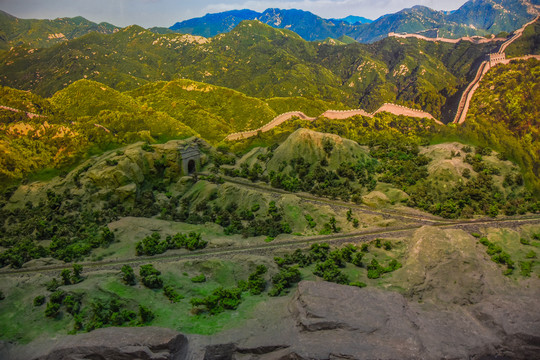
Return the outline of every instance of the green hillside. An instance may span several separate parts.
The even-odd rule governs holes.
[[[458,129],[461,134],[500,151],[507,157],[513,159],[521,165],[526,179],[536,193],[540,193],[540,121],[540,61],[533,59],[526,61],[514,62],[508,65],[499,65],[486,74],[474,96],[465,122],[462,127]]]
[[[140,110],[140,105],[130,97],[123,94],[103,84],[94,81],[86,80],[80,80],[56,93],[50,98],[52,103],[74,117],[83,116],[96,116],[103,110],[127,112],[135,112]]]
[[[156,82],[126,93],[141,103],[156,110],[162,111],[188,125],[200,134],[203,138],[213,141],[222,139],[230,133],[257,128],[268,122],[277,115],[264,101],[247,96],[237,91],[225,88],[187,80],[177,80],[170,82]]]
[[[0,109],[0,182],[4,185],[48,168],[55,173],[85,159],[89,153],[100,153],[109,148],[142,140],[150,142],[163,141],[172,138],[181,139],[199,134],[188,126],[164,113],[139,105],[134,99],[104,85],[93,81],[80,80],[48,99],[26,92],[5,87],[0,88],[0,102],[6,106],[43,115],[43,117],[28,118],[24,113]]]
[[[13,46],[23,46],[33,48],[37,48],[50,47],[59,43],[79,37],[92,32],[110,34],[120,29],[115,26],[107,23],[96,24],[82,17],[66,18],[59,18],[52,20],[24,19],[19,19],[0,10],[0,50],[6,50]]]
[[[355,43],[339,46],[307,42],[291,31],[273,28],[258,21],[244,21],[232,31],[209,39],[187,35],[171,34],[159,35],[135,26],[128,27],[110,36],[94,33],[54,46],[29,53],[21,48],[15,48],[0,56],[0,84],[34,92],[43,96],[49,96],[78,80],[85,78],[103,83],[119,91],[132,90],[149,83],[183,78],[234,89],[249,96],[262,98],[285,97],[303,97],[341,103],[351,107],[362,107],[372,111],[385,102],[395,102],[427,110],[437,117],[443,110],[445,97],[467,82],[467,78],[473,76],[471,66],[486,53],[494,49],[494,45],[476,45],[466,42],[455,44],[438,44],[411,39],[399,39],[389,38],[371,45]]]
[[[540,54],[540,22],[537,21],[525,29],[521,37],[508,46],[505,52],[508,57],[514,57],[532,54],[536,55]]]

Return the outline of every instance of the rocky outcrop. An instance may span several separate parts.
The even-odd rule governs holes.
[[[99,329],[92,332],[48,341],[44,343],[36,342],[23,347],[0,349],[0,358],[18,360],[68,360],[91,359],[124,360],[132,359],[151,360],[176,360],[185,359],[188,351],[188,342],[185,336],[172,330],[154,327],[146,327],[144,328],[109,328]]]
[[[535,359],[540,350],[540,305],[531,294],[516,297],[506,296],[491,296],[472,306],[446,306],[409,300],[398,293],[372,288],[358,288],[323,282],[302,281],[299,285],[294,298],[280,314],[266,314],[264,326],[253,324],[233,333],[212,340],[212,345],[202,346],[205,359],[235,359],[239,358],[260,359],[462,359],[468,358]]]
[[[215,360],[222,359],[462,359],[537,359],[540,352],[540,306],[537,289],[510,295],[490,295],[473,305],[465,306],[427,302],[421,303],[409,299],[398,293],[374,288],[359,288],[324,282],[302,281],[292,299],[283,298],[273,299],[255,309],[256,319],[248,320],[243,326],[212,336],[190,336],[188,341],[186,337],[171,330],[156,328],[108,328],[44,343],[35,343],[15,348],[0,348],[0,359],[12,359],[68,360],[75,359],[195,359]]]

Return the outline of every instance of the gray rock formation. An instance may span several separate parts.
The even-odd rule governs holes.
[[[187,355],[187,338],[183,335],[169,329],[153,327],[144,328],[105,328],[82,334],[60,338],[59,340],[39,341],[20,347],[0,346],[0,359],[29,360],[78,360],[82,359],[105,360],[126,360],[130,359],[153,360],[176,360],[185,359]]]
[[[201,359],[210,360],[233,359],[476,359],[540,359],[540,306],[537,289],[507,296],[491,295],[472,305],[433,303],[420,303],[393,292],[372,288],[359,288],[324,282],[302,281],[292,299],[280,298],[261,303],[255,311],[255,318],[249,321],[241,328],[232,329],[211,337],[193,336],[186,337],[171,330],[156,328],[112,328],[97,330],[90,333],[66,337],[42,346],[36,343],[20,347],[0,350],[0,358],[5,359],[145,359]]]

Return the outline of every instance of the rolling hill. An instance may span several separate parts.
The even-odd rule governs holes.
[[[108,23],[101,23],[97,24],[87,20],[83,17],[65,18],[58,18],[53,20],[21,19],[15,17],[0,10],[0,50],[6,50],[13,46],[25,46],[33,48],[51,47],[56,44],[93,32],[105,34],[109,34],[119,30],[119,28]]]
[[[15,48],[0,56],[0,84],[49,96],[80,79],[89,79],[103,83],[119,91],[131,90],[155,81],[169,81],[183,78],[234,89],[249,96],[262,98],[283,97],[304,97],[345,104],[350,107],[361,107],[371,111],[386,102],[395,102],[424,109],[437,117],[441,114],[445,95],[454,93],[458,87],[465,83],[475,62],[494,49],[495,45],[476,45],[466,42],[456,44],[432,43],[411,39],[388,38],[371,45],[358,44],[336,45],[307,42],[292,31],[273,28],[258,21],[244,21],[230,32],[210,39],[188,35],[154,33],[133,25],[111,35],[93,33],[52,47],[29,52],[22,48]]]

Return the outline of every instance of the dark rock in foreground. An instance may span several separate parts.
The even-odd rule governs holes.
[[[371,288],[358,288],[323,282],[302,281],[292,299],[273,299],[258,306],[256,319],[249,320],[244,327],[227,331],[212,337],[189,336],[189,341],[182,335],[171,330],[152,327],[144,328],[112,328],[97,330],[90,333],[65,337],[40,348],[36,343],[16,348],[0,350],[0,358],[27,359],[172,359],[321,359],[494,359],[540,359],[540,303],[535,290],[510,296],[491,295],[473,305],[422,303],[408,300],[398,293]]]
[[[0,359],[71,360],[87,359],[126,360],[130,359],[151,360],[178,360],[187,358],[188,342],[185,336],[169,329],[153,327],[140,327],[138,328],[105,328],[73,336],[67,336],[55,341],[37,342],[18,348],[10,348],[0,349]]]

